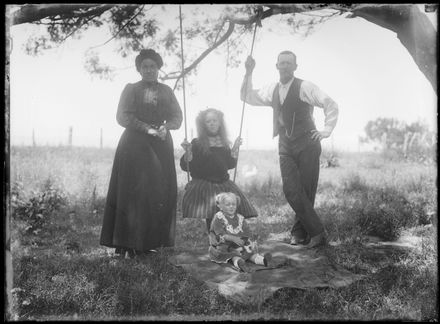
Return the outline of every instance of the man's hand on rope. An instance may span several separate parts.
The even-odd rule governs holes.
[[[246,71],[246,75],[251,75],[255,67],[256,63],[252,56],[248,56],[246,61],[245,64]]]
[[[232,157],[236,159],[238,156],[238,151],[241,144],[242,146],[242,138],[238,137],[237,138],[235,141],[231,150],[231,153]]]
[[[186,138],[185,138],[183,142],[181,143],[181,147],[184,149],[185,153],[184,155],[185,161],[190,162],[192,159],[192,144],[188,142]]]
[[[312,134],[311,138],[314,140],[318,140],[320,141],[324,138],[328,138],[330,136],[330,132],[328,131],[322,131],[312,130]]]

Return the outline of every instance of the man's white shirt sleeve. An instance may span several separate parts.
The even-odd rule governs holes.
[[[325,93],[321,89],[311,82],[307,81],[303,81],[301,85],[300,92],[300,99],[305,102],[313,106],[323,108],[325,117],[325,123],[324,130],[331,133],[336,125],[338,118],[338,106],[336,102]]]
[[[272,106],[272,100],[273,92],[277,83],[272,83],[265,86],[259,89],[253,89],[252,80],[252,75],[244,78],[241,90],[241,99],[244,100],[244,93],[245,85],[247,85],[246,96],[246,103],[255,106]],[[247,79],[247,84],[245,83]]]
[[[299,95],[301,100],[313,106],[321,107],[324,110],[325,120],[324,130],[331,133],[336,125],[338,118],[338,106],[335,101],[314,84],[308,81],[302,81]],[[245,91],[245,86],[247,86],[246,95],[246,103],[255,106],[271,106],[272,102],[273,92],[277,84],[277,82],[269,84],[259,89],[253,89],[252,80],[252,75],[251,75],[244,78],[241,90],[241,99],[244,100]]]

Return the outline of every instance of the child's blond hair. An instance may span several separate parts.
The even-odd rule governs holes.
[[[224,192],[217,194],[215,198],[216,204],[218,207],[220,203],[223,203],[226,198],[236,199],[237,207],[240,205],[241,201],[240,197],[237,195],[231,192]]]

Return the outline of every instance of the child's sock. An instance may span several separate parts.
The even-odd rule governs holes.
[[[258,265],[264,265],[266,266],[265,262],[264,257],[258,254],[257,254],[254,259],[254,263]]]
[[[266,267],[271,264],[272,258],[272,257],[271,253],[265,253],[264,256],[263,256],[259,254],[254,254],[251,259],[255,264],[259,265],[263,265]]]

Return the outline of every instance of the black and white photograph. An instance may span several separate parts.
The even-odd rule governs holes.
[[[13,3],[5,5],[5,97],[3,182],[5,321],[439,321],[438,266],[437,70],[438,48],[438,3],[235,3],[151,3]]]

